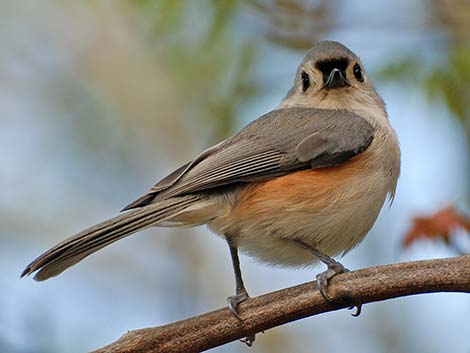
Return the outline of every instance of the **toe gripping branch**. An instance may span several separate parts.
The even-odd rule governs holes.
[[[327,266],[327,270],[316,275],[318,289],[323,297],[328,303],[332,303],[332,300],[328,296],[327,292],[327,288],[331,279],[336,275],[350,271],[339,262],[306,243],[300,240],[294,240],[295,243],[315,256],[323,263]],[[350,315],[357,317],[361,314],[362,304],[357,304],[350,307],[349,306],[349,310],[356,308],[355,312]]]
[[[320,273],[316,276],[318,289],[323,297],[328,303],[332,303],[332,300],[328,297],[327,288],[331,279],[338,274],[348,272],[350,271],[339,262],[306,243],[299,240],[294,240],[295,243],[315,256],[328,267],[326,271]],[[243,283],[240,267],[237,248],[228,242],[230,250],[236,283],[236,294],[227,298],[228,307],[231,312],[239,321],[244,322],[238,311],[239,304],[250,298]],[[249,346],[252,346],[255,340],[255,336],[254,334],[240,340]],[[349,307],[351,311],[355,306],[356,310],[352,314],[352,316],[356,317],[360,315],[362,306],[361,304],[357,304]]]

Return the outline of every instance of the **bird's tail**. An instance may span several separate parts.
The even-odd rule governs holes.
[[[26,269],[22,272],[21,277],[32,273],[39,270],[33,279],[38,281],[42,281],[59,274],[89,255],[114,242],[150,226],[156,225],[173,217],[200,200],[199,196],[186,196],[184,197],[170,199],[125,213],[100,223],[81,232],[69,238],[58,244],[41,255],[26,267]]]

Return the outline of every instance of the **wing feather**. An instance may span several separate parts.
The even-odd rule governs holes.
[[[309,168],[320,168],[339,164],[364,151],[372,143],[374,128],[365,119],[351,112],[343,110],[325,110],[305,108],[276,109],[249,124],[237,134],[204,151],[192,161],[179,168],[154,186],[148,193],[124,209],[139,207],[175,196],[207,190],[216,187],[242,182],[266,179],[296,171]]]

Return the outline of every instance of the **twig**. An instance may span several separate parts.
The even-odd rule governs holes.
[[[338,275],[331,280],[328,290],[332,303],[326,302],[317,289],[315,281],[263,295],[240,304],[240,314],[244,321],[240,321],[225,308],[163,326],[130,331],[115,342],[93,352],[100,353],[199,352],[296,320],[321,313],[337,310],[356,304],[375,302],[410,295],[437,292],[470,292],[470,255],[455,258],[410,262],[369,268]]]

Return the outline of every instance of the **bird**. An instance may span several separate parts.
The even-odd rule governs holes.
[[[392,202],[395,195],[400,169],[400,149],[396,133],[390,123],[384,102],[372,84],[359,57],[346,46],[336,41],[320,41],[309,50],[297,69],[293,85],[277,107],[247,125],[237,133],[208,148],[158,182],[143,196],[126,206],[121,214],[82,231],[52,247],[29,264],[22,273],[21,277],[36,272],[34,280],[43,281],[59,274],[91,254],[123,238],[149,227],[171,227],[205,225],[227,242],[231,257],[235,281],[235,295],[227,298],[229,310],[239,319],[238,305],[249,298],[240,270],[239,251],[261,262],[276,266],[299,268],[324,263],[328,269],[317,275],[318,286],[325,299],[329,280],[337,274],[348,271],[335,257],[342,256],[359,244],[370,230],[387,199]]]

